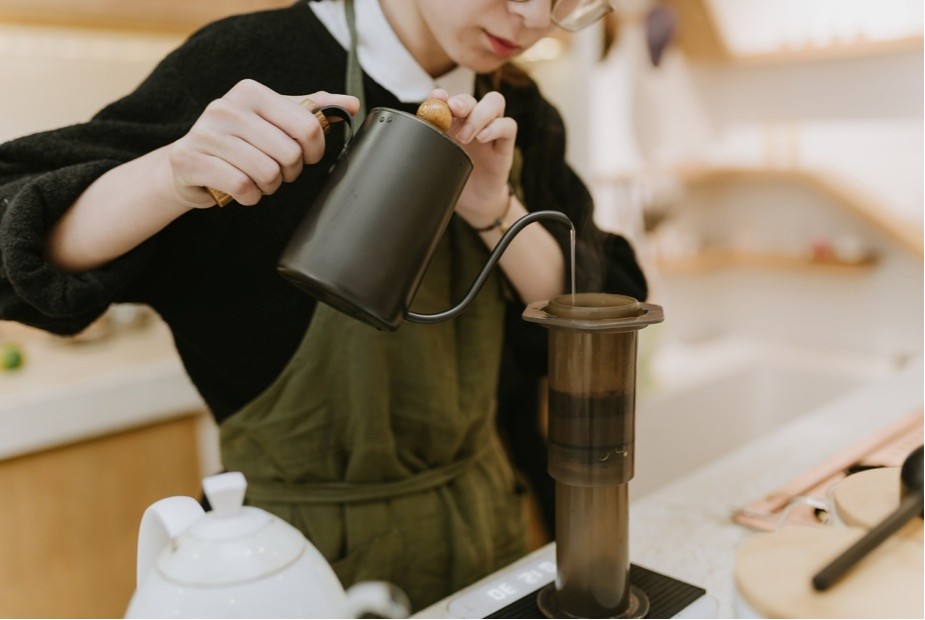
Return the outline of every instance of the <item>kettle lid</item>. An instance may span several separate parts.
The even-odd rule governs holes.
[[[230,472],[203,479],[203,489],[213,509],[170,542],[157,559],[157,570],[168,579],[184,584],[205,586],[226,585],[256,580],[285,568],[301,556],[308,542],[297,529],[262,509],[242,505],[247,483],[241,472]]]

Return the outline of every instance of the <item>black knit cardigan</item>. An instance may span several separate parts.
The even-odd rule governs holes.
[[[137,248],[101,268],[74,275],[59,273],[45,261],[43,250],[46,233],[86,187],[107,170],[182,137],[207,105],[244,78],[252,78],[281,93],[344,92],[346,54],[303,1],[292,7],[223,19],[202,29],[162,61],[134,92],[105,108],[88,122],[22,138],[0,146],[0,317],[61,334],[73,334],[84,328],[115,302],[146,303],[156,310],[170,327],[187,372],[219,422],[267,388],[290,359],[310,323],[316,302],[277,275],[276,264],[286,241],[322,184],[342,140],[332,131],[325,159],[255,207],[230,206],[190,211]],[[646,296],[645,280],[625,239],[599,232],[591,221],[591,200],[586,188],[564,162],[565,143],[562,119],[532,82],[499,86],[508,101],[507,113],[519,122],[518,145],[523,154],[523,189],[529,210],[558,209],[570,216],[579,228],[579,288]],[[544,373],[546,333],[518,318],[523,306],[510,302],[505,338],[513,359],[532,372]],[[383,106],[414,112],[415,106],[401,103],[384,87],[365,77],[368,108]],[[567,232],[554,223],[549,228],[563,248],[567,247]]]

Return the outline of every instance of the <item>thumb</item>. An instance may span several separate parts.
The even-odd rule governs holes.
[[[449,100],[449,95],[447,91],[441,88],[438,88],[431,91],[427,99],[437,99],[441,100],[445,102]]]

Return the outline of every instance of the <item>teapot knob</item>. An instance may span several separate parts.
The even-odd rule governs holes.
[[[242,472],[228,472],[207,477],[203,481],[203,490],[212,508],[212,512],[219,517],[231,517],[237,515],[242,507],[246,488],[246,480]]]
[[[444,133],[451,127],[453,117],[447,103],[439,99],[426,99],[419,107],[416,113],[417,117],[429,123]]]

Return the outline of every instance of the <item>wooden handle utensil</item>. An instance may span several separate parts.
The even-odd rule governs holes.
[[[825,591],[832,587],[852,568],[861,560],[909,521],[921,515],[923,510],[923,447],[920,446],[907,457],[901,470],[902,497],[898,508],[813,576],[812,585],[818,591]]]

